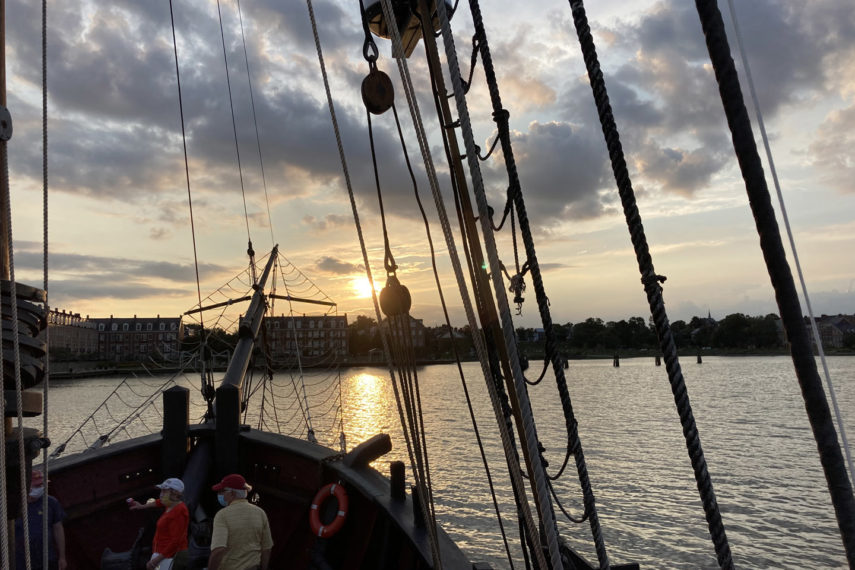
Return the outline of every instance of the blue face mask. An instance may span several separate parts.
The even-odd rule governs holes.
[[[223,494],[218,494],[217,497],[218,501],[221,506],[226,507],[227,505]]]

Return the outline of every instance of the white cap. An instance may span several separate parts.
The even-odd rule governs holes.
[[[183,494],[184,490],[184,484],[180,479],[176,478],[167,478],[164,482],[155,486],[158,488],[164,490],[173,490]]]

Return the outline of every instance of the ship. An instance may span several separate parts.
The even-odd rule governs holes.
[[[242,418],[247,385],[264,332],[264,319],[274,295],[270,281],[279,250],[275,246],[265,263],[257,263],[251,242],[248,249],[253,291],[236,327],[237,343],[219,386],[206,392],[209,409],[201,423],[191,421],[188,389],[175,386],[163,392],[163,426],[159,433],[98,446],[84,452],[47,460],[50,443],[33,431],[13,427],[12,417],[40,414],[41,399],[31,389],[45,379],[47,346],[37,338],[44,322],[45,292],[14,281],[7,242],[3,292],[6,501],[10,522],[19,513],[21,490],[30,484],[18,474],[28,474],[33,463],[48,467],[51,493],[64,504],[68,568],[137,569],[149,558],[152,524],[140,528],[139,519],[128,516],[127,499],[151,496],[153,487],[168,477],[181,477],[191,517],[187,568],[204,568],[208,557],[212,519],[218,508],[211,486],[229,473],[241,473],[253,486],[253,501],[266,511],[274,535],[271,568],[436,569],[441,568],[486,570],[490,566],[468,558],[436,522],[424,436],[419,420],[417,375],[409,339],[409,312],[413,301],[394,258],[394,245],[385,239],[385,287],[373,298],[378,322],[385,320],[384,351],[393,381],[402,393],[400,414],[411,464],[391,464],[388,478],[372,467],[390,451],[391,439],[384,433],[340,451],[245,424]],[[470,2],[485,75],[489,84],[500,144],[509,168],[509,196],[505,214],[516,214],[526,259],[507,285],[492,233],[493,213],[485,198],[479,172],[479,151],[470,134],[464,80],[453,50],[450,22],[454,7],[448,2],[385,0],[360,5],[365,38],[362,49],[370,70],[361,88],[369,119],[389,111],[394,101],[389,78],[376,67],[379,53],[373,37],[388,38],[403,78],[407,77],[406,60],[423,41],[444,138],[462,227],[464,258],[447,242],[457,279],[473,289],[477,304],[463,300],[495,413],[515,500],[526,567],[543,569],[638,568],[634,563],[614,563],[607,555],[564,374],[566,360],[555,351],[551,317],[508,135],[506,110],[502,106],[477,2]],[[814,396],[822,390],[790,273],[776,259],[781,237],[766,217],[768,191],[758,177],[750,146],[744,139],[747,119],[715,2],[697,2],[756,217],[787,332],[836,509],[848,560],[855,568],[855,506],[828,408]],[[566,544],[558,532],[555,509],[524,376],[528,363],[515,344],[510,306],[523,301],[525,273],[530,273],[546,340],[548,363],[559,388],[568,434],[567,462],[575,465],[584,502],[582,521],[590,526],[598,561],[587,561]],[[696,432],[661,297],[663,279],[653,269],[581,0],[570,3],[647,295],[674,393],[718,563],[723,568],[734,567],[724,527]],[[444,46],[453,86],[445,85],[440,60]],[[12,118],[0,118],[4,156]],[[448,222],[435,184],[431,184],[441,220]],[[356,203],[350,192],[358,234],[363,243]],[[366,254],[364,264],[373,288],[374,280]]]

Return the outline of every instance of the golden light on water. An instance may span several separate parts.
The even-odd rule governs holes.
[[[346,430],[349,435],[349,448],[379,433],[386,432],[390,429],[395,407],[394,397],[389,386],[388,379],[368,373],[358,373],[345,380]]]

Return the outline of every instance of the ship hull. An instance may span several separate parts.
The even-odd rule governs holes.
[[[253,485],[258,504],[267,513],[274,541],[270,568],[426,569],[434,567],[427,534],[414,514],[412,497],[392,498],[390,481],[371,467],[351,467],[330,449],[282,435],[246,429],[239,434],[238,470]],[[129,511],[127,498],[143,501],[156,495],[156,485],[168,475],[163,472],[163,438],[153,434],[51,462],[50,493],[58,498],[67,513],[65,524],[69,568],[99,568],[104,560],[104,567],[135,567],[148,558],[158,510]],[[216,509],[216,497],[209,487],[219,479],[212,472],[204,428],[198,430],[187,453],[186,495],[199,497],[189,502],[191,513],[191,546],[188,552],[194,568],[207,558],[206,538]],[[308,513],[314,496],[322,486],[340,481],[349,496],[347,521],[336,535],[328,539],[312,536]],[[439,544],[443,568],[472,568],[472,564],[440,528]],[[121,560],[134,559],[127,565]]]

